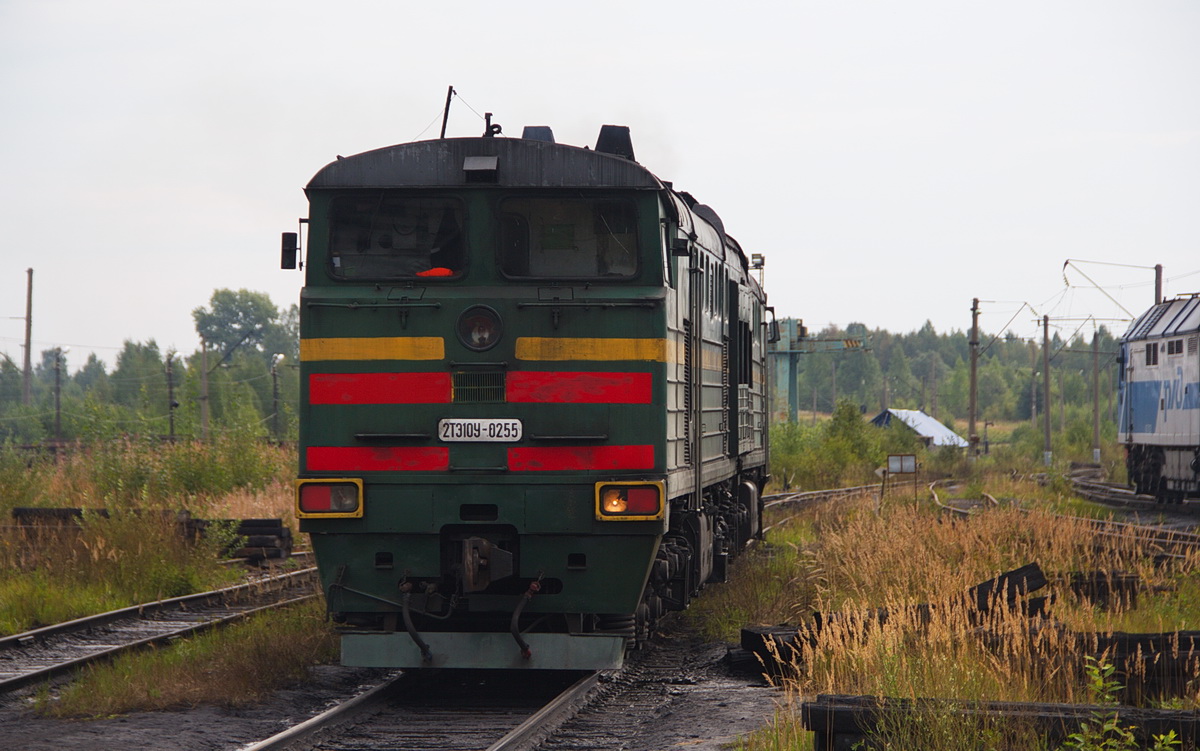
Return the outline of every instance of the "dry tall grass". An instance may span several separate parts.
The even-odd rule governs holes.
[[[1091,700],[1084,671],[1085,652],[1077,632],[1091,630],[1104,635],[1135,622],[1159,632],[1200,627],[1200,556],[1165,568],[1156,565],[1139,540],[1099,538],[1095,527],[1080,520],[1007,508],[992,509],[964,521],[941,516],[930,504],[890,497],[877,515],[872,498],[814,510],[770,538],[769,548],[791,550],[791,568],[774,573],[779,582],[793,582],[794,602],[783,604],[770,597],[759,606],[739,604],[740,612],[759,614],[758,623],[797,623],[800,647],[784,680],[789,698],[772,729],[747,741],[746,748],[800,748],[812,742],[797,732],[791,702],[820,693],[938,699],[1086,703]],[[967,728],[948,711],[941,717],[925,717],[911,727],[886,728],[884,740],[893,748],[1031,748],[1034,741],[1025,730],[975,724]],[[964,595],[971,586],[1035,561],[1052,581],[1045,618],[1031,618],[1018,601],[1013,607],[1000,600],[984,615]],[[1135,573],[1144,584],[1143,595],[1135,600],[1115,597],[1105,609],[1072,594],[1061,582],[1070,572]],[[1200,685],[1195,664],[1182,667],[1183,695],[1166,700],[1171,706],[1200,708]],[[734,600],[763,591],[765,584],[747,585],[762,574],[741,572],[728,589],[742,589]]]
[[[58,460],[24,454],[11,447],[0,447],[0,514],[7,518],[15,506],[83,508],[82,523],[20,528],[0,521],[0,633],[11,633],[102,611],[223,585],[239,574],[217,564],[231,531],[210,526],[208,539],[190,542],[177,522],[182,512],[201,519],[281,518],[295,530],[291,483],[294,453],[259,442],[227,440],[213,445],[124,442],[83,448]],[[105,508],[107,518],[96,512]]]

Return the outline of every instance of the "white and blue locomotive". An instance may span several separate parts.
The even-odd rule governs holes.
[[[1122,339],[1120,344],[1119,417],[1119,437],[1127,452],[1126,461],[1129,483],[1140,493],[1151,495],[1164,502],[1180,502],[1189,497],[1200,497],[1200,293],[1156,304],[1136,319]]]

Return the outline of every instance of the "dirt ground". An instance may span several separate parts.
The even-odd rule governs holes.
[[[332,666],[316,666],[307,682],[276,692],[268,702],[255,707],[236,709],[204,706],[174,711],[136,713],[110,718],[86,720],[59,720],[36,717],[30,709],[28,698],[6,698],[0,706],[0,748],[10,751],[126,751],[130,749],[155,749],[159,751],[223,751],[237,749],[275,734],[353,695],[368,684],[376,683],[387,674],[383,671]]]
[[[754,678],[729,674],[724,664],[725,645],[697,643],[690,635],[676,631],[658,639],[654,646],[634,658],[629,668],[609,681],[593,702],[543,746],[549,750],[591,748],[655,751],[678,748],[693,751],[716,751],[767,722],[782,696]],[[233,751],[275,734],[384,679],[385,671],[318,665],[307,682],[275,693],[269,701],[251,708],[231,709],[208,706],[165,712],[150,712],[93,720],[59,720],[38,718],[30,711],[28,697],[7,697],[0,700],[0,749],[7,751],[125,751],[129,749],[155,749],[159,751]]]

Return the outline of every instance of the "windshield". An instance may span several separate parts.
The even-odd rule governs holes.
[[[511,277],[573,278],[630,278],[636,274],[638,253],[636,212],[631,202],[614,200],[511,198],[501,203],[501,268],[504,274]]]
[[[426,277],[451,277],[461,275],[465,265],[464,214],[461,204],[454,199],[401,197],[379,193],[339,197],[333,204],[330,262],[332,274],[340,278],[361,279]]]

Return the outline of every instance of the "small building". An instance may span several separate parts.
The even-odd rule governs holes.
[[[966,449],[970,443],[931,416],[920,410],[886,409],[870,421],[873,425],[885,428],[898,424],[905,426],[917,434],[927,447],[949,446]]]

